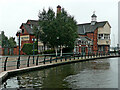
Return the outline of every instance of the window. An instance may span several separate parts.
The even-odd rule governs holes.
[[[98,50],[99,48],[99,51],[103,51],[104,50],[104,46],[99,46]]]
[[[98,34],[98,39],[104,39],[103,35],[104,36],[105,35],[101,34]]]
[[[24,34],[24,29],[22,29],[22,34]]]
[[[81,40],[79,40],[78,43],[81,44]]]
[[[104,34],[104,38],[106,39],[110,39],[110,35],[108,34]]]

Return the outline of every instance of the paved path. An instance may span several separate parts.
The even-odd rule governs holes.
[[[9,56],[7,62],[6,66],[7,66],[6,70],[8,71],[9,70],[13,70],[17,68],[17,66],[18,56]],[[64,57],[62,60],[62,62],[65,62],[78,60],[85,60],[89,58],[90,59],[99,57],[98,55],[97,57],[96,56],[92,56],[88,57],[84,58],[86,57],[78,57],[80,58],[76,57],[75,60],[73,59],[75,58],[71,58],[71,61],[70,58],[66,58],[68,59],[66,61]],[[29,56],[21,56],[20,59],[20,68],[26,68],[27,67],[28,57]],[[2,57],[0,60],[0,72],[3,72],[4,70],[4,64],[6,57]],[[33,62],[33,56],[31,56],[30,59],[29,63],[29,67],[36,66],[36,62],[37,56],[34,57],[34,65]],[[43,55],[42,57],[41,55],[38,59],[38,65],[45,65],[43,63],[44,59]],[[53,63],[50,63],[50,61],[44,63],[46,64],[52,64],[57,63],[61,63],[61,59],[58,59],[57,62],[55,60],[51,62]],[[50,60],[50,57],[46,57],[46,60]],[[108,57],[106,56],[100,56],[101,57]],[[55,59],[55,58],[54,56],[52,59]]]

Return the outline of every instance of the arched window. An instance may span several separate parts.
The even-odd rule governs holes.
[[[81,40],[79,40],[78,43],[81,44]]]

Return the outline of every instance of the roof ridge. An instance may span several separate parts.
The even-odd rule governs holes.
[[[98,23],[109,22],[107,21],[98,21],[100,22],[95,22]],[[90,24],[92,23],[83,23],[81,24],[77,24],[80,25]]]

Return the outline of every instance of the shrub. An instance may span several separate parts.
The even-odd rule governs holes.
[[[48,54],[55,53],[55,50],[53,49],[51,50],[47,50],[43,51],[44,54]]]
[[[63,48],[63,53],[69,53],[73,52],[73,48],[69,47],[65,48]]]
[[[28,55],[32,55],[33,53],[33,44],[31,43],[27,43],[23,45],[22,51]],[[36,43],[35,44],[35,49],[34,50],[35,54],[37,54]]]

